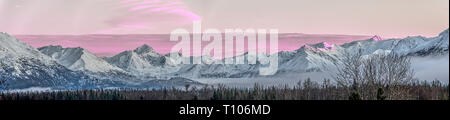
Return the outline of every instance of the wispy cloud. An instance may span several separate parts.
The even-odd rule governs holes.
[[[115,10],[122,11],[120,12],[127,11],[123,15],[113,18],[107,21],[108,24],[113,27],[107,29],[96,32],[102,34],[133,33],[146,33],[154,29],[168,28],[164,26],[170,25],[177,26],[183,26],[191,23],[195,20],[201,20],[201,17],[187,9],[187,5],[184,2],[176,0],[121,0],[119,7]]]
[[[192,24],[192,20],[201,20],[202,17],[191,11],[189,7],[183,1],[177,0],[0,0],[0,31],[9,32],[15,34],[91,34],[95,33],[102,34],[146,34],[158,32],[161,33],[168,33],[174,29],[186,26]]]

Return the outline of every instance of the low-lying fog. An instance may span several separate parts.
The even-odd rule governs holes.
[[[420,79],[421,80],[425,80],[429,81],[438,80],[447,83],[449,83],[449,54],[447,54],[443,56],[421,57],[416,57],[412,58],[412,66],[415,72],[416,77]]]
[[[297,84],[299,80],[304,80],[308,77],[315,81],[322,82],[324,78],[329,78],[332,82],[333,80],[331,76],[334,73],[314,72],[312,73],[291,74],[287,75],[280,75],[276,77],[258,78],[227,78],[217,79],[213,78],[209,79],[194,79],[197,81],[208,84],[213,85],[223,84],[228,87],[248,88],[252,87],[256,84],[267,86],[282,86],[287,85],[291,87]],[[411,59],[412,65],[413,70],[414,68],[415,76],[420,80],[424,80],[429,81],[438,80],[444,83],[449,83],[449,54],[441,56],[425,57],[414,57]]]

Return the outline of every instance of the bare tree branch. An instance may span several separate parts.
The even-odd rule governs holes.
[[[379,89],[384,89],[388,91],[388,99],[398,99],[395,97],[402,97],[398,95],[403,93],[407,90],[401,89],[400,85],[405,85],[411,83],[414,79],[414,73],[411,67],[410,57],[400,55],[393,53],[386,54],[364,55],[363,56],[361,48],[357,53],[346,52],[341,60],[341,64],[338,64],[337,68],[337,73],[335,77],[335,80],[338,85],[347,89],[348,92],[355,92],[361,95],[362,99],[376,99],[376,95]]]

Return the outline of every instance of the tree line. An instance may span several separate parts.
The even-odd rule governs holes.
[[[449,89],[448,84],[443,84],[439,81],[427,82],[420,82],[397,86],[402,89],[401,95],[395,96],[389,95],[396,93],[385,87],[377,89],[375,93],[371,91],[360,91],[356,96],[354,92],[348,92],[348,89],[343,87],[329,83],[329,80],[325,80],[321,83],[320,83],[307,79],[299,82],[293,87],[274,87],[276,86],[267,87],[257,84],[256,84],[251,88],[246,89],[225,87],[225,85],[197,87],[190,87],[188,84],[185,89],[170,88],[154,89],[100,89],[84,90],[62,91],[30,92],[4,92],[0,94],[1,100],[448,100],[449,94]]]

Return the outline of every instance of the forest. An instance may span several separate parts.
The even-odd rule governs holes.
[[[301,81],[294,87],[277,87],[273,86],[269,87],[265,87],[261,85],[255,84],[253,88],[249,89],[231,88],[223,86],[225,85],[211,86],[205,86],[201,88],[187,86],[186,84],[185,89],[170,88],[156,89],[108,89],[84,90],[62,91],[34,92],[22,92],[0,93],[0,100],[448,100],[449,94],[449,86],[437,81],[412,83],[408,85],[396,86],[395,89],[385,88],[377,88],[374,93],[370,90],[360,90],[361,92],[350,91],[343,87],[339,87],[329,83],[329,80],[325,80],[321,83],[314,82],[309,79],[305,80]]]

